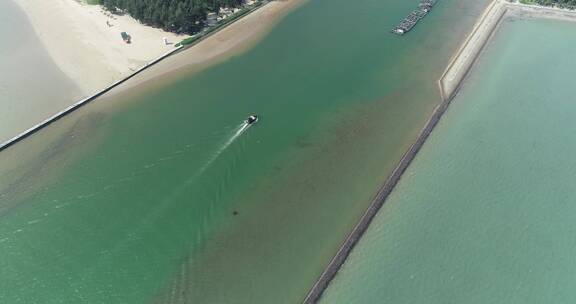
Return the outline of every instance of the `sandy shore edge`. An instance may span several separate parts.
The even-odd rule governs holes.
[[[98,5],[88,5],[79,0],[14,0],[23,9],[41,42],[56,64],[81,90],[84,96],[89,96],[126,77],[158,58],[174,49],[174,44],[189,36],[171,33],[142,24],[128,15],[120,16],[110,14]],[[200,66],[219,62],[227,55],[244,50],[255,44],[282,16],[303,2],[303,0],[274,0],[219,30],[214,34],[190,48],[176,59],[171,60],[160,68],[155,68],[138,77],[139,81],[132,81],[122,89],[159,75],[191,65]],[[128,32],[132,38],[132,43],[126,44],[122,39],[120,32]],[[164,37],[169,41],[168,46],[164,42]]]
[[[232,57],[247,51],[254,46],[269,33],[278,22],[289,13],[308,0],[276,0],[270,2],[205,38],[193,46],[165,59],[161,63],[151,67],[145,72],[135,77],[116,89],[111,95],[133,90],[134,88],[139,87],[159,85],[185,75],[189,76],[206,68],[223,62]]]
[[[186,37],[144,25],[128,15],[120,16],[112,15],[103,10],[102,6],[94,5],[88,5],[78,0],[17,0],[14,2],[22,8],[42,44],[50,55],[55,63],[81,90],[84,96],[88,96],[125,77],[152,60],[174,48],[174,44],[165,45],[163,38],[167,38],[169,42],[175,43]],[[121,32],[128,32],[132,37],[132,43],[128,44],[122,41]]]

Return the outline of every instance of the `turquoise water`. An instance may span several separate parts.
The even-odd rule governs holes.
[[[73,82],[62,73],[45,50],[34,32],[23,11],[11,0],[2,0],[0,6],[0,143],[29,128],[70,104],[81,95]]]
[[[322,303],[574,303],[576,299],[575,285],[576,251],[575,231],[576,195],[573,189],[576,182],[576,136],[574,132],[576,111],[573,95],[573,75],[576,64],[565,56],[576,51],[576,24],[559,21],[508,19],[497,33],[448,111],[402,179],[397,187],[324,296]]]
[[[0,303],[151,303],[295,303],[302,299],[344,239],[439,100],[436,82],[450,57],[485,5],[485,1],[444,0],[410,35],[400,38],[388,31],[417,4],[401,0],[362,0],[352,6],[348,0],[312,0],[288,16],[256,48],[198,74],[166,78],[165,85],[139,87],[128,93],[101,99],[60,121],[0,155]],[[253,112],[262,117],[258,124],[240,132],[243,120]]]

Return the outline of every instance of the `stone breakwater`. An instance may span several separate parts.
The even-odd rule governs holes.
[[[448,108],[452,99],[472,66],[504,17],[508,12],[520,16],[576,20],[576,13],[565,10],[545,8],[505,2],[500,0],[494,0],[486,9],[470,34],[455,54],[439,81],[439,85],[442,97],[442,102],[434,111],[426,124],[415,141],[404,155],[393,172],[376,194],[370,205],[357,224],[347,237],[333,258],[307,295],[303,303],[308,304],[317,303],[328,286],[334,278],[359,240],[366,231],[374,218],[402,176]]]
[[[505,11],[499,1],[494,1],[485,11],[480,20],[474,28],[472,32],[451,62],[448,68],[440,80],[440,87],[442,94],[442,103],[436,107],[426,124],[415,141],[403,156],[392,173],[374,197],[370,205],[354,228],[347,237],[322,274],[309,291],[302,303],[309,304],[317,303],[330,283],[335,277],[357,243],[361,238],[378,212],[384,204],[387,198],[401,178],[403,174],[417,154],[449,106],[451,99],[445,97],[443,82],[448,73],[452,78],[453,73],[463,78],[475,59],[464,61],[459,57],[465,52],[475,51],[475,56],[479,53],[482,47],[486,42],[493,30]],[[486,29],[491,28],[488,34],[481,32],[486,36],[484,40],[480,39],[476,36],[482,28]],[[470,41],[482,42],[478,48],[470,48]],[[488,27],[484,26],[489,19],[493,27]],[[464,67],[464,62],[469,64],[463,73],[461,67]],[[453,89],[450,85],[452,89],[449,94],[452,95],[457,85]],[[454,67],[460,67],[457,74]],[[459,84],[462,79],[458,79]]]
[[[400,160],[392,173],[374,197],[370,205],[354,228],[343,243],[324,271],[308,293],[303,303],[308,304],[317,303],[330,283],[335,277],[351,252],[368,228],[370,224],[387,199],[402,176],[448,108],[453,95],[462,80],[506,11],[506,6],[497,0],[489,5],[469,36],[454,57],[439,82],[442,96],[442,103],[437,106],[417,138]],[[447,78],[452,81],[446,85]]]
[[[431,116],[415,141],[404,155],[384,184],[379,190],[368,208],[352,231],[341,246],[339,250],[310,291],[304,301],[305,304],[310,304],[317,303],[322,295],[341,267],[344,263],[354,247],[368,228],[370,224],[380,209],[384,204],[387,198],[392,192],[394,188],[433,130],[449,106],[451,100],[447,99],[436,107]]]

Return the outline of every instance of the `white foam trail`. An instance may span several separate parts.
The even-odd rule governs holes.
[[[238,138],[249,128],[250,124],[249,124],[245,122],[244,123],[238,126],[234,135],[232,136],[213,154],[212,155],[208,161],[203,165],[195,176],[197,176],[203,173],[221,154]]]
[[[38,223],[42,220],[38,219],[35,219],[37,220],[28,221],[28,224],[31,225]]]
[[[164,214],[166,208],[193,183],[228,147],[248,129],[250,125],[246,123],[237,126],[235,133],[215,152],[211,156],[207,162],[193,175],[177,187],[150,210],[145,217],[141,218],[139,225],[132,230],[134,231],[141,231],[146,224],[150,223],[155,218]],[[203,220],[201,231],[206,231],[208,224],[206,220]],[[213,205],[211,205],[209,212],[213,214]],[[201,237],[201,233],[197,231],[197,239]],[[122,247],[122,242],[117,245]]]
[[[170,201],[174,198],[178,196],[181,192],[192,184],[204,171],[208,169],[213,162],[218,159],[219,156],[237,139],[250,127],[250,124],[244,122],[236,128],[235,133],[215,152],[211,156],[205,164],[193,175],[171,193],[165,200]]]

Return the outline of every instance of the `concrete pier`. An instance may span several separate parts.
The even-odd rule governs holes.
[[[474,27],[472,31],[460,48],[454,55],[445,71],[439,80],[439,88],[443,100],[452,98],[456,93],[468,72],[489,40],[508,9],[507,4],[500,0],[496,0],[490,4]]]
[[[502,20],[507,16],[512,16],[532,18],[545,18],[561,20],[576,21],[576,12],[572,10],[521,4],[516,2],[510,2],[503,0],[494,0],[488,7],[483,14],[468,37],[453,57],[445,71],[439,80],[439,88],[443,100],[454,98],[466,77],[487,43],[496,31]]]

